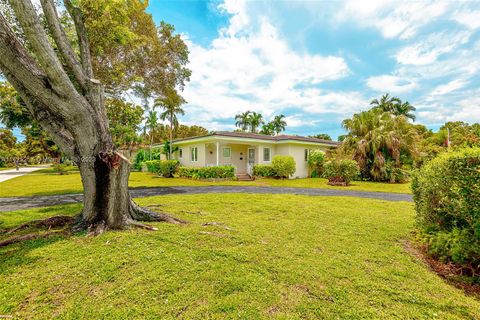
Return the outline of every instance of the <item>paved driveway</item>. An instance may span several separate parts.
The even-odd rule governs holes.
[[[42,169],[48,168],[49,166],[47,165],[45,166],[38,166],[20,167],[18,171],[16,169],[0,170],[0,183],[4,181],[12,179],[26,174],[32,172]]]
[[[136,198],[161,195],[178,194],[202,194],[215,193],[215,194],[228,193],[274,194],[308,195],[311,196],[344,196],[376,199],[390,201],[403,201],[412,202],[412,196],[409,194],[391,193],[341,190],[313,188],[266,187],[245,186],[203,186],[199,187],[162,187],[140,188],[132,188],[131,193],[132,197]],[[83,195],[79,194],[70,194],[66,195],[39,196],[25,197],[0,198],[0,212],[10,211],[72,203],[77,203],[83,201]]]

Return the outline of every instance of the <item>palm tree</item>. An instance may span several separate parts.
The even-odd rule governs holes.
[[[150,155],[150,160],[152,160],[152,151],[153,137],[153,133],[158,123],[158,116],[157,112],[152,110],[153,111],[149,111],[146,121],[146,128],[147,126],[150,130],[149,129],[150,143],[149,151]]]
[[[260,131],[261,134],[268,135],[275,135],[275,127],[274,127],[272,122],[270,122],[268,123],[263,125],[262,129]]]
[[[235,115],[235,119],[236,121],[235,126],[240,128],[240,130],[245,131],[248,129],[249,125],[249,119],[251,112],[252,111],[248,111]]]
[[[397,106],[397,109],[395,113],[394,114],[398,116],[403,116],[412,120],[413,121],[415,121],[416,117],[413,112],[417,109],[413,106],[407,101],[406,101]]]
[[[375,109],[379,109],[384,112],[388,112],[396,116],[403,116],[412,120],[415,121],[416,117],[413,113],[417,109],[407,101],[403,102],[397,97],[391,97],[388,93],[383,95],[380,99],[373,99],[370,104]]]
[[[165,110],[159,115],[162,120],[168,120],[170,123],[170,134],[169,157],[167,158],[171,159],[172,154],[173,132],[174,127],[178,126],[178,120],[177,115],[184,115],[185,111],[181,107],[182,104],[186,103],[185,99],[178,94],[175,90],[170,90],[165,96],[160,98],[156,98],[154,105],[160,107]]]
[[[264,123],[264,122],[262,114],[253,111],[249,113],[248,120],[248,124],[250,127],[250,132],[255,133],[259,132],[258,131],[258,127]]]
[[[274,129],[274,132],[277,136],[280,132],[285,131],[287,124],[285,120],[285,116],[282,114],[274,117],[274,118],[271,122],[272,125]]]
[[[350,119],[342,121],[342,125],[348,132],[342,146],[348,150],[353,150],[354,157],[361,169],[363,175],[377,181],[385,180],[387,176],[387,162],[393,163],[394,168],[401,168],[402,155],[414,157],[417,155],[416,144],[419,138],[418,133],[414,126],[409,123],[407,117],[392,117],[391,113],[379,109],[376,108],[356,114]]]

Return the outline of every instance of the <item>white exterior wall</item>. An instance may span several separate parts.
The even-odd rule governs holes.
[[[182,149],[182,158],[179,157],[179,151],[176,152],[174,156],[175,159],[179,160],[181,165],[184,166],[198,167],[202,167],[206,165],[206,161],[205,144],[203,143],[194,143],[190,144],[187,144],[179,146],[179,149]],[[197,161],[191,161],[191,148],[192,148],[196,146],[198,150],[198,154]]]

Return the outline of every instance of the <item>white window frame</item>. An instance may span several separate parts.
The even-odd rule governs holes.
[[[190,148],[191,156],[191,162],[198,162],[198,147],[192,147]]]
[[[183,148],[179,148],[178,153],[179,151],[179,159],[182,159],[183,157]]]
[[[263,162],[270,162],[271,160],[271,148],[269,147],[264,147],[263,149],[262,156]],[[268,150],[268,159],[266,159],[265,155],[265,151]]]
[[[222,150],[223,159],[224,158],[231,159],[232,157],[232,152],[231,147],[224,147]],[[229,150],[229,156],[225,156],[225,151],[228,150]]]

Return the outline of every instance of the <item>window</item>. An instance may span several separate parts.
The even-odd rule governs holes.
[[[223,157],[226,158],[231,158],[231,148],[229,147],[225,147],[227,148],[223,148]]]
[[[271,149],[269,148],[263,148],[263,161],[268,162],[270,161],[271,155]]]
[[[197,162],[198,160],[198,148],[196,147],[192,147],[191,150],[191,161],[193,162]]]
[[[179,158],[182,158],[183,156],[183,150],[181,147],[179,150]]]
[[[308,161],[309,155],[309,149],[305,149],[304,152],[304,161]]]

